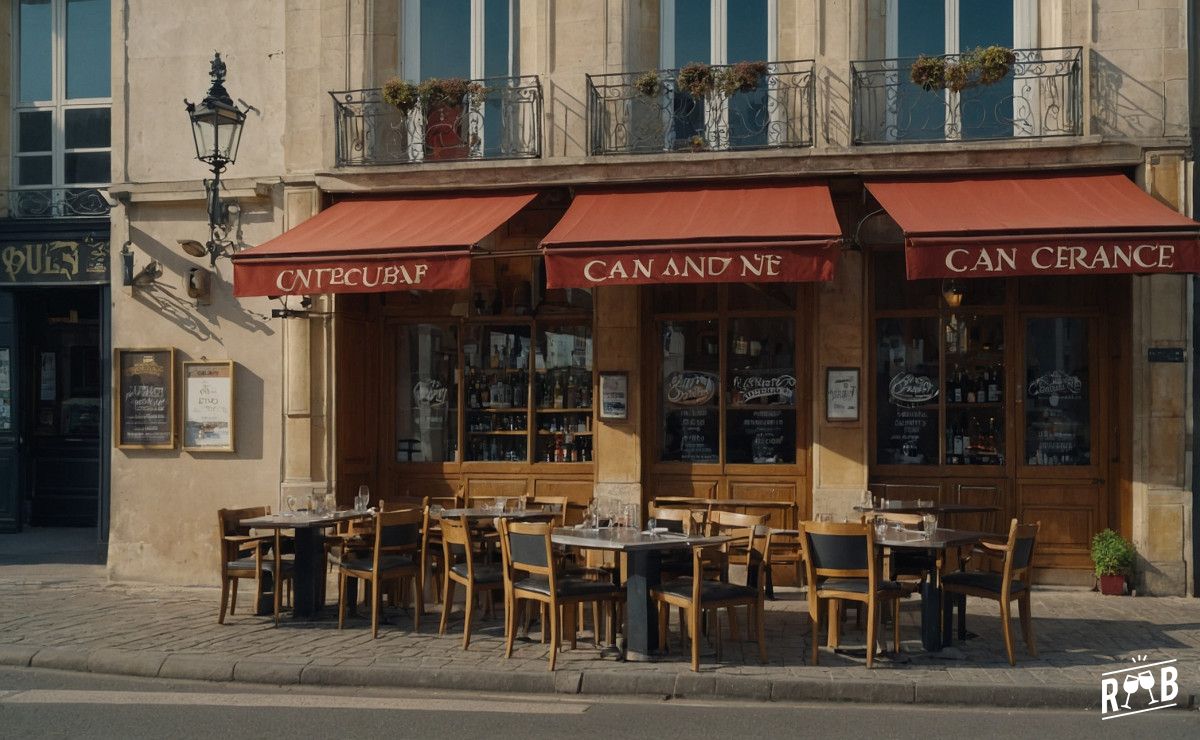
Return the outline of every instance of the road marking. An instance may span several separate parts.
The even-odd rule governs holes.
[[[289,709],[331,709],[413,711],[445,711],[487,713],[561,715],[583,714],[589,705],[545,702],[468,700],[452,699],[361,697],[311,694],[252,694],[169,692],[60,690],[36,689],[0,695],[0,704],[81,704],[242,707]]]

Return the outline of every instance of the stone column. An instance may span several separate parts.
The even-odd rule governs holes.
[[[1152,595],[1180,595],[1190,592],[1192,519],[1188,442],[1193,431],[1190,427],[1192,396],[1190,363],[1149,363],[1149,348],[1182,348],[1185,358],[1192,357],[1191,327],[1192,323],[1190,280],[1186,275],[1155,275],[1132,278],[1133,438],[1132,539],[1139,552],[1137,580],[1140,592]],[[1186,202],[1185,161],[1181,153],[1150,153],[1140,179],[1148,191],[1167,204],[1182,210]]]
[[[643,371],[644,359],[640,355],[640,325],[639,288],[635,286],[608,286],[595,289],[596,334],[594,342],[594,360],[598,371],[624,371],[629,373],[628,419],[624,421],[603,421],[596,412],[594,450],[596,469],[595,495],[614,498],[624,502],[640,504],[642,497],[641,466],[641,388],[643,382],[653,382]],[[594,405],[598,407],[600,395],[596,393]]]

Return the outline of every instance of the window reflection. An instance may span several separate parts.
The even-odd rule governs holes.
[[[710,463],[719,461],[719,339],[718,326],[715,320],[700,321],[669,321],[660,323],[661,353],[661,460]]]
[[[457,428],[457,336],[454,328],[427,324],[400,326],[396,333],[396,461],[401,462],[450,462],[456,460]]]
[[[1085,318],[1032,318],[1026,324],[1025,452],[1027,465],[1091,465],[1090,384],[1087,329],[1088,323]]]

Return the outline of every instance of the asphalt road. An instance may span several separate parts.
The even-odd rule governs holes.
[[[601,738],[819,737],[824,738],[1007,738],[1052,737],[1058,740],[1106,737],[1200,738],[1200,712],[1171,709],[1103,722],[1097,712],[904,707],[854,704],[789,704],[634,700],[351,689],[288,688],[104,676],[0,667],[0,737],[141,738],[356,738],[360,737]]]

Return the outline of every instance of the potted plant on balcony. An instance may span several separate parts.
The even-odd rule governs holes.
[[[698,62],[693,62],[683,66],[678,72],[677,81],[678,88],[686,92],[694,98],[703,99],[715,90],[716,78],[711,65]]]
[[[955,92],[982,85],[990,85],[1000,81],[1008,75],[1016,61],[1014,49],[994,45],[984,48],[977,48],[959,55],[955,61],[943,56],[931,56],[921,55],[910,65],[910,80],[927,91],[948,89]]]
[[[406,116],[414,109],[420,100],[417,85],[397,77],[392,77],[383,84],[381,95],[384,102],[393,106]]]
[[[768,66],[766,62],[760,61],[740,61],[722,70],[718,78],[717,86],[721,93],[727,97],[739,92],[744,93],[751,92],[758,88],[760,82],[768,73]]]
[[[645,71],[635,79],[633,85],[636,90],[641,94],[647,97],[655,97],[659,95],[662,89],[662,86],[658,71]]]
[[[427,78],[417,86],[418,97],[425,113],[425,133],[426,155],[427,159],[459,159],[468,155],[468,118],[464,113],[464,108],[479,108],[487,91],[483,84],[461,78]]]
[[[1132,573],[1136,555],[1135,548],[1129,541],[1109,528],[1094,535],[1091,545],[1091,556],[1100,585],[1101,592],[1106,595],[1122,595],[1125,591],[1127,576]]]

